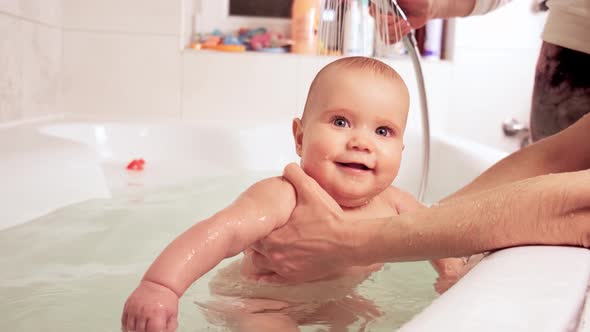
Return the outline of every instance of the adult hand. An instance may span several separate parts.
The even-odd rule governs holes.
[[[434,18],[434,0],[398,0],[397,2],[407,17],[408,21],[413,29],[417,29],[423,27],[426,23],[430,19]]]
[[[255,251],[252,257],[253,264],[262,270],[271,270],[276,273],[260,278],[267,281],[278,282],[302,282],[328,278],[342,272],[348,267],[353,265],[353,253],[354,244],[351,227],[343,219],[343,211],[333,198],[322,189],[317,182],[305,174],[303,170],[296,164],[292,163],[286,166],[283,175],[295,188],[297,195],[297,203],[287,223],[253,246]]]
[[[143,280],[126,301],[121,319],[122,327],[122,331],[147,332],[160,332],[162,331],[171,332],[176,330],[177,326],[178,301],[179,301],[178,295],[170,289],[158,284],[149,281]]]
[[[428,20],[434,18],[433,5],[433,0],[398,0],[397,2],[404,12],[407,18],[407,21],[396,15],[390,11],[386,11],[372,3],[370,6],[370,14],[375,18],[378,25],[387,24],[388,40],[390,43],[394,43],[400,40],[413,29],[418,29],[425,25]],[[383,30],[378,29],[378,33],[382,33]]]

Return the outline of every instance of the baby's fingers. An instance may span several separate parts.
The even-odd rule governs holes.
[[[166,332],[173,332],[177,330],[178,324],[177,317],[174,315],[169,317],[167,323],[167,327]]]
[[[127,331],[126,327],[126,323],[127,321],[128,315],[126,310],[124,310],[121,319],[121,327],[123,332],[125,332]]]
[[[128,314],[127,320],[125,325],[124,325],[126,329],[123,330],[125,331],[136,331],[136,318],[134,314]]]
[[[125,303],[123,311],[121,318],[121,323],[122,331],[126,332],[131,331],[136,331],[136,319],[137,309],[133,303],[133,302],[128,300]]]
[[[159,315],[155,317],[152,317],[147,323],[146,332],[159,332],[168,331],[166,327],[166,317],[162,316],[163,315]]]
[[[143,315],[140,318],[136,319],[136,331],[134,332],[146,332],[147,330],[147,326],[150,318]]]

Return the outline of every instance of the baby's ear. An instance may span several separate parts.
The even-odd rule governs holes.
[[[299,157],[301,157],[302,151],[303,130],[301,120],[298,118],[294,118],[292,124],[292,131],[295,143],[296,152]]]

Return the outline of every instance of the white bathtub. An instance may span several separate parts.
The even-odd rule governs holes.
[[[0,230],[23,223],[61,207],[94,198],[106,198],[113,193],[132,190],[134,186],[157,187],[176,184],[198,174],[220,175],[251,171],[280,173],[286,163],[296,160],[288,122],[253,128],[217,128],[178,124],[154,125],[79,122],[62,120],[31,125],[0,128]],[[583,311],[586,290],[590,276],[590,255],[588,250],[562,247],[523,247],[500,251],[486,258],[461,281],[403,327],[402,331],[581,331],[586,327]],[[504,155],[499,152],[473,143],[435,135],[432,140],[432,149],[430,179],[425,201],[432,203],[458,189]],[[422,145],[418,134],[408,133],[402,168],[395,184],[416,194],[420,174]],[[146,159],[146,169],[140,173],[126,172],[125,165],[134,158]]]

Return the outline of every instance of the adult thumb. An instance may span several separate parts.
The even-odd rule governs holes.
[[[284,169],[283,173],[283,177],[293,185],[297,194],[297,200],[300,202],[304,201],[311,196],[317,195],[318,191],[324,191],[320,186],[314,179],[307,175],[299,165],[295,163],[289,163]]]

